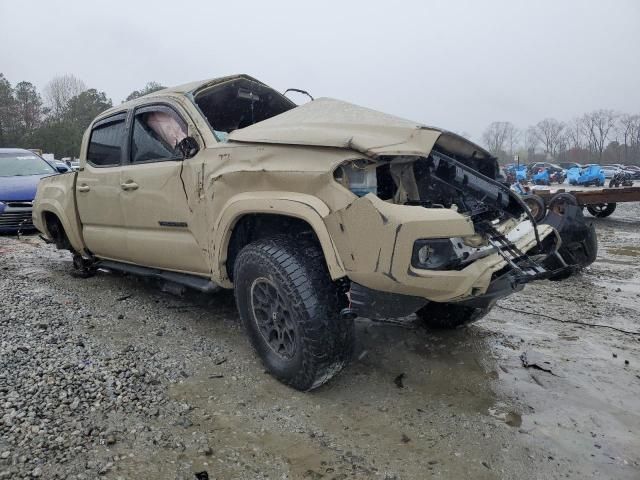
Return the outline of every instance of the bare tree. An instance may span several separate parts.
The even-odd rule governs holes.
[[[634,147],[637,146],[637,141],[640,137],[640,115],[636,115],[622,114],[619,119],[619,131],[622,137],[624,149],[624,159],[626,163],[629,159],[630,155],[629,154],[630,147]]]
[[[507,153],[512,156],[517,139],[517,131],[514,125],[510,122],[492,122],[485,130],[482,135],[482,139],[484,144],[491,153],[498,157],[504,157]]]
[[[570,149],[581,150],[584,146],[584,132],[583,123],[580,118],[573,118],[570,122],[566,124],[564,134],[566,141],[567,147]]]
[[[71,74],[67,74],[55,77],[43,88],[43,93],[45,104],[50,109],[50,115],[56,118],[61,118],[65,111],[69,103],[72,98],[87,90],[87,87],[83,81]]]
[[[523,140],[524,146],[527,152],[528,159],[532,158],[535,154],[535,152],[539,144],[539,141],[535,132],[535,127],[530,127],[525,131]]]
[[[547,118],[537,123],[533,129],[532,133],[534,134],[543,147],[545,152],[555,157],[559,150],[560,144],[562,141],[562,133],[565,127],[564,123],[558,121],[552,118]]]
[[[598,156],[598,160],[602,160],[602,155],[606,145],[607,141],[612,133],[615,126],[617,117],[616,113],[612,110],[602,109],[585,114],[582,118],[583,125],[591,152]]]

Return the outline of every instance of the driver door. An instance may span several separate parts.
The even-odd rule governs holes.
[[[123,167],[121,179],[121,204],[124,214],[127,250],[127,261],[144,266],[196,274],[210,274],[208,258],[195,235],[193,227],[195,221],[204,221],[204,215],[198,218],[199,208],[188,203],[196,198],[198,175],[202,167],[202,155],[184,160],[175,146],[194,128],[185,121],[186,116],[177,106],[163,103],[138,107],[133,113],[131,124],[129,156],[127,164]]]

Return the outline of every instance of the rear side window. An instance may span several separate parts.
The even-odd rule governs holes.
[[[131,146],[131,163],[139,163],[172,160],[180,160],[182,156],[177,148],[178,143],[187,136],[187,125],[177,113],[170,108],[161,106],[152,106],[138,110],[134,118]]]
[[[120,165],[125,141],[125,117],[122,115],[104,121],[96,125],[92,131],[87,156],[87,161],[93,165],[102,167]]]

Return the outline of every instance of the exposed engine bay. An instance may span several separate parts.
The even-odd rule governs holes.
[[[509,218],[519,218],[527,214],[527,208],[517,195],[507,187],[496,180],[498,170],[496,161],[474,161],[474,159],[458,160],[443,152],[435,149],[426,157],[379,157],[377,161],[361,160],[345,164],[338,168],[334,175],[337,180],[359,196],[374,192],[381,200],[391,201],[396,204],[417,205],[429,208],[455,208],[461,214],[469,215],[475,225],[484,221],[503,220]]]
[[[552,278],[572,268],[557,252],[561,241],[555,234],[542,241],[538,231],[538,226],[529,209],[519,196],[498,180],[498,166],[495,159],[477,158],[473,155],[467,158],[455,157],[437,146],[426,157],[396,156],[379,157],[374,160],[359,160],[341,165],[334,173],[335,179],[360,197],[372,193],[382,200],[399,205],[421,206],[428,209],[453,209],[473,222],[475,235],[462,238],[446,238],[418,240],[413,248],[412,265],[417,268],[432,270],[459,270],[481,258],[497,253],[507,262],[507,268],[517,274],[515,281],[524,283],[537,278]],[[532,232],[535,238],[535,247],[526,253],[515,247],[518,240]],[[572,263],[583,264],[591,263],[594,249],[594,245],[583,245],[584,253]],[[583,221],[571,222],[573,230],[579,226],[587,228]],[[565,235],[554,218],[557,235]],[[571,217],[582,217],[581,212],[571,211]]]

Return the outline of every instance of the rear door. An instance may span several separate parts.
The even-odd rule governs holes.
[[[76,185],[76,198],[85,244],[91,252],[100,257],[118,259],[124,247],[124,215],[120,204],[122,163],[125,157],[126,141],[126,112],[121,112],[101,120],[93,125],[87,150],[86,165],[78,173]]]
[[[199,274],[209,274],[208,257],[198,243],[193,231],[194,217],[198,213],[198,209],[189,205],[187,199],[190,194],[192,201],[197,195],[197,181],[202,165],[202,157],[197,156],[184,160],[176,145],[195,127],[187,123],[188,116],[176,104],[160,103],[139,107],[134,111],[131,126],[128,163],[122,170],[121,202],[126,226],[127,261],[146,266]]]

